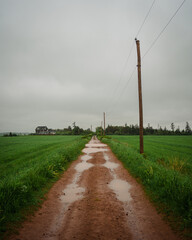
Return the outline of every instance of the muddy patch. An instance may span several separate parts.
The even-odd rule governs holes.
[[[103,153],[101,152],[97,152],[99,153],[94,154],[94,158],[91,159],[86,162],[91,163],[95,165],[101,165],[101,167],[103,163],[104,165],[106,162],[104,158],[103,160]]]

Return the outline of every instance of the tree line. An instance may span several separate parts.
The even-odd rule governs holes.
[[[190,126],[188,122],[186,122],[186,124],[185,129],[181,130],[180,129],[179,127],[175,128],[175,124],[173,123],[171,123],[171,130],[168,130],[166,127],[162,128],[161,126],[157,129],[153,128],[149,123],[147,127],[143,129],[144,135],[192,135],[192,131]],[[139,127],[136,123],[136,125],[129,125],[129,127],[126,123],[125,126],[116,126],[108,125],[106,129],[105,130],[105,134],[108,135],[139,135]],[[103,134],[103,129],[100,128],[102,127],[97,127],[96,129],[96,133],[99,134]]]
[[[185,129],[180,130],[180,128],[179,127],[175,128],[175,124],[171,122],[171,130],[168,130],[166,127],[162,128],[161,126],[158,128],[153,128],[149,123],[147,127],[143,129],[144,135],[192,135],[192,131],[190,126],[188,122],[186,122],[186,124]],[[55,132],[56,135],[87,135],[92,134],[103,135],[104,133],[104,129],[100,127],[96,127],[96,132],[91,131],[91,129],[89,128],[85,130],[76,125],[75,121],[72,125],[72,126],[73,127],[69,126],[66,128],[60,129],[56,129]],[[105,130],[105,134],[108,135],[139,135],[139,128],[138,124],[133,125],[133,124],[128,126],[126,123],[125,126],[116,126],[108,125],[106,129]],[[18,136],[18,134],[9,132],[11,133],[4,134],[3,136],[8,137]]]
[[[89,128],[85,130],[84,129],[79,127],[78,125],[77,127],[75,121],[72,125],[74,126],[70,127],[72,126],[68,126],[68,128],[60,129],[56,129],[56,135],[87,135],[91,133],[92,133],[90,128]]]

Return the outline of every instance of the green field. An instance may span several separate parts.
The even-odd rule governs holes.
[[[192,136],[144,136],[144,156],[151,160],[152,161],[157,162],[167,167],[174,168],[180,172],[180,173],[192,175]],[[137,152],[139,152],[139,137],[137,136],[113,136],[113,140],[114,139],[123,143],[127,144],[133,149]]]
[[[144,155],[139,154],[139,136],[112,136],[112,139],[103,138],[103,142],[107,143],[118,158],[122,161],[124,165],[137,180],[142,183],[146,192],[159,208],[163,212],[170,218],[173,226],[179,228],[192,237],[192,136],[144,136]]]
[[[28,209],[32,206],[38,205],[45,192],[50,185],[50,183],[56,181],[61,173],[65,170],[71,161],[77,158],[81,151],[87,141],[78,136],[23,136],[19,137],[0,137],[0,235],[4,235],[3,234],[11,223],[21,220],[22,216],[21,211]]]

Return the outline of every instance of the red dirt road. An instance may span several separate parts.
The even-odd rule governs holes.
[[[96,139],[92,139],[83,151],[85,154],[80,156],[63,175],[61,179],[53,186],[48,195],[47,199],[40,210],[26,222],[20,230],[19,235],[12,236],[9,240],[37,240],[41,239],[54,240],[69,240],[73,239],[84,240],[93,240],[97,239],[106,240],[126,240],[130,239],[137,240],[175,240],[179,239],[172,231],[168,225],[164,222],[146,197],[140,185],[129,174],[107,146]]]

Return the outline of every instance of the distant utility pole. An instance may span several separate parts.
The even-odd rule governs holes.
[[[92,124],[91,126],[91,133],[92,131]]]
[[[104,121],[104,136],[105,134],[105,112],[103,113]]]
[[[102,128],[102,120],[101,123],[101,137],[103,135]]]
[[[139,101],[139,117],[140,133],[140,153],[142,154],[144,152],[143,141],[143,111],[142,96],[142,92],[141,75],[141,63],[140,46],[140,41],[136,39],[135,38],[137,50],[138,66],[137,64],[138,72],[138,85]]]

